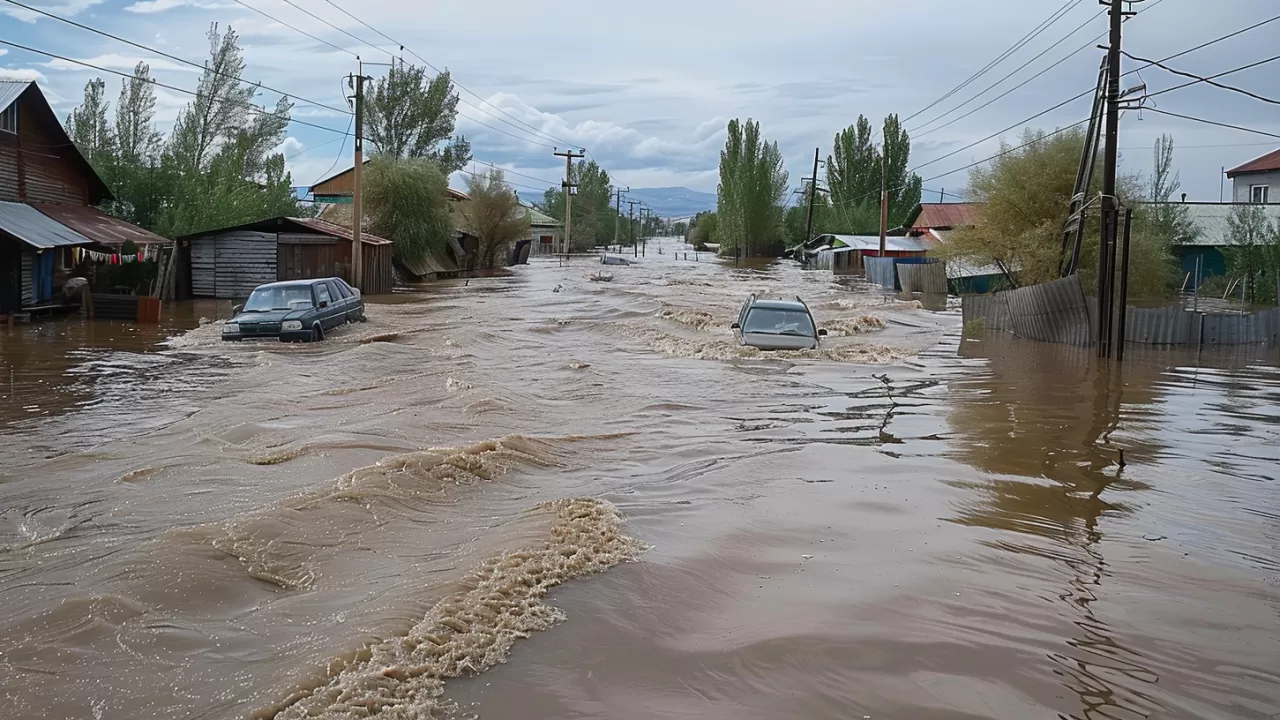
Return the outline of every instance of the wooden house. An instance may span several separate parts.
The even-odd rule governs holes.
[[[354,188],[354,166],[322,180],[311,186],[309,190],[314,202],[322,205],[333,204],[351,204]],[[453,201],[464,201],[470,199],[466,194],[448,187],[446,192],[449,199]],[[367,166],[371,161],[366,159],[363,164]]]
[[[72,142],[36,83],[24,81],[0,81],[0,314],[38,311],[63,306],[61,284],[75,270],[84,249],[113,253],[128,239],[136,244],[163,244],[167,240],[91,207],[114,199],[111,191]]]
[[[390,293],[394,284],[390,241],[367,233],[361,234],[362,256],[361,280],[357,283],[351,273],[352,234],[349,228],[314,218],[279,217],[180,237],[179,247],[189,284],[183,294],[200,298],[243,299],[257,286],[268,282],[329,277],[341,277],[367,295]]]

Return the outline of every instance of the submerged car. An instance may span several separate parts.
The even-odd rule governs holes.
[[[806,304],[797,296],[791,299],[779,298],[762,298],[753,293],[743,305],[738,320],[731,326],[741,344],[764,350],[784,350],[817,349],[820,338],[827,335],[826,329],[818,329]]]
[[[339,278],[316,279],[277,282],[262,285],[254,290],[242,307],[235,308],[235,316],[223,326],[222,337],[223,341],[237,341],[249,339],[275,338],[288,342],[306,342],[323,340],[327,332],[343,324],[365,320],[365,308],[360,292]]]

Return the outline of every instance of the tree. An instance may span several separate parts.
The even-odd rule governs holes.
[[[976,226],[958,229],[939,254],[963,259],[974,265],[997,265],[1016,275],[1019,285],[1039,284],[1058,278],[1064,225],[1084,144],[1084,130],[1076,129],[1051,134],[1027,128],[1017,149],[1002,141],[1002,154],[988,166],[979,166],[970,171],[970,197],[983,205]],[[1155,297],[1167,293],[1172,271],[1168,243],[1155,234],[1141,231],[1141,213],[1138,207],[1132,240],[1129,291],[1130,297]],[[1099,232],[1096,213],[1088,219],[1079,271],[1084,288],[1095,288]],[[1140,200],[1147,193],[1134,176],[1121,176],[1117,184],[1121,201]],[[1095,177],[1095,185],[1089,192],[1096,195],[1100,178]]]
[[[424,158],[400,159],[383,155],[371,161],[364,176],[364,206],[372,232],[393,241],[394,258],[401,266],[409,269],[418,266],[432,254],[442,250],[455,230],[446,193],[448,185],[447,178],[436,161]]]
[[[761,138],[759,122],[748,119],[745,124],[736,119],[729,122],[726,143],[720,162],[720,181],[717,191],[717,220],[721,253],[752,257],[775,253],[781,249],[783,234],[783,201],[787,192],[788,173],[784,170],[782,157],[776,142],[770,143]]]
[[[117,216],[146,227],[154,227],[158,208],[155,169],[162,147],[162,135],[155,129],[154,122],[156,99],[148,64],[139,62],[130,78],[122,79],[119,99],[116,105],[116,119],[114,133],[116,147],[114,192],[118,200],[106,209]]]
[[[1228,275],[1241,279],[1243,283],[1242,291],[1251,302],[1275,302],[1280,271],[1280,223],[1271,223],[1260,204],[1235,205],[1227,218],[1227,236],[1229,247],[1225,249]]]
[[[506,183],[503,171],[495,168],[483,174],[471,176],[467,180],[469,200],[461,204],[460,209],[465,229],[479,239],[479,267],[487,270],[496,266],[499,253],[503,252],[515,241],[530,237],[530,221],[528,212],[520,202],[513,189]]]
[[[109,104],[105,98],[105,82],[99,78],[94,78],[85,85],[83,103],[72,111],[66,120],[66,130],[71,139],[101,177],[110,185],[115,167],[115,143],[108,119]]]
[[[704,250],[707,243],[718,243],[717,216],[714,211],[704,211],[696,214],[693,226],[688,241],[696,250]]]
[[[880,226],[880,198],[882,183],[888,192],[889,226],[895,227],[903,223],[919,203],[921,196],[921,179],[908,170],[910,151],[909,135],[901,125],[895,113],[884,118],[882,148],[877,148],[873,141],[870,121],[861,114],[855,123],[835,135],[833,151],[827,162],[827,179],[835,221],[843,231],[856,234],[877,234]]]
[[[613,191],[609,174],[593,160],[580,160],[570,165],[569,180],[577,186],[572,204],[571,239],[572,250],[583,250],[613,241],[618,215],[612,203]],[[562,222],[565,217],[565,201],[563,189],[547,188],[539,208],[545,213]],[[621,239],[626,240],[630,235],[620,229]]]
[[[400,158],[425,158],[438,163],[446,176],[463,168],[472,160],[471,144],[462,136],[454,136],[459,98],[452,85],[450,72],[446,70],[427,80],[425,67],[393,65],[387,75],[365,88],[364,118],[366,135],[379,154]]]
[[[1185,244],[1197,235],[1197,230],[1185,205],[1173,202],[1173,196],[1180,188],[1180,178],[1178,173],[1172,171],[1174,147],[1173,138],[1168,135],[1163,135],[1155,141],[1153,155],[1153,170],[1148,189],[1148,199],[1155,204],[1145,208],[1144,231],[1157,234],[1171,245]]]

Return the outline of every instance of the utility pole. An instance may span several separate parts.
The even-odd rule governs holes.
[[[621,195],[625,192],[630,192],[629,185],[625,190],[621,188],[615,188],[615,230],[614,245],[619,247],[619,252],[621,252],[619,235]]]
[[[888,204],[886,159],[885,157],[887,148],[882,145],[881,153],[882,165],[882,177],[879,248],[878,257],[885,257],[886,251],[888,216]]]
[[[803,242],[807,244],[812,238],[813,215],[817,184],[817,176],[819,161],[820,148],[815,148],[815,152],[813,170],[809,195],[807,216],[806,231]]]
[[[1104,166],[1102,198],[1102,236],[1099,250],[1098,291],[1099,322],[1098,327],[1098,357],[1108,358],[1112,357],[1112,335],[1114,307],[1114,279],[1117,238],[1119,230],[1119,203],[1116,193],[1117,180],[1121,63],[1122,26],[1124,19],[1123,0],[1099,0],[1109,5],[1110,34],[1107,59],[1106,119],[1104,133]]]
[[[639,201],[632,200],[628,200],[629,208],[629,218],[630,240],[634,249],[635,243],[634,207]]]
[[[349,76],[349,83],[354,79],[354,137],[353,141],[354,153],[352,206],[352,255],[351,264],[352,286],[358,289],[362,287],[362,186],[363,164],[363,106],[364,102],[363,89],[365,78],[362,65],[358,60],[358,72],[353,78]]]
[[[576,153],[571,150],[563,152],[555,151],[553,155],[565,158],[566,164],[565,179],[562,184],[565,192],[565,223],[563,243],[566,257],[570,249],[571,226],[571,201],[574,189],[578,186],[571,182],[571,174],[572,164],[575,159],[584,157],[585,153]]]

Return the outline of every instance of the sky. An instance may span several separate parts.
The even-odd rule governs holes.
[[[20,0],[25,4],[197,63],[209,56],[206,35],[212,22],[239,33],[248,67],[244,78],[338,109],[346,106],[344,76],[356,71],[358,54],[368,75],[383,74],[392,56],[449,69],[462,89],[458,130],[471,140],[477,161],[500,165],[523,197],[532,199],[563,176],[564,160],[553,156],[553,147],[583,146],[619,185],[638,187],[682,186],[714,193],[726,124],[732,118],[754,118],[783,151],[793,187],[811,172],[815,147],[826,158],[836,133],[865,113],[877,127],[888,113],[897,113],[913,136],[911,166],[923,178],[927,202],[964,189],[970,165],[999,152],[1001,138],[1015,142],[1024,125],[1051,131],[1088,117],[1089,95],[1026,123],[1027,119],[1094,86],[1102,53],[1096,46],[1107,25],[1097,0],[899,0],[651,0],[642,4],[573,0],[538,3],[496,0],[445,3],[396,0]],[[1280,147],[1280,139],[1145,111],[1125,113],[1120,127],[1123,171],[1148,171],[1153,140],[1165,132],[1175,139],[1175,165],[1189,200],[1218,201],[1222,171]],[[1125,26],[1125,49],[1138,57],[1161,59],[1280,14],[1276,0],[1145,0]],[[159,82],[194,90],[199,70],[0,1],[0,39],[125,73],[144,59]],[[323,128],[294,123],[283,146],[295,185],[304,186],[351,165],[350,116],[298,100],[292,117]],[[1201,83],[1148,101],[1159,109],[1280,135],[1280,106]],[[35,79],[62,117],[77,104],[90,77],[105,76],[114,99],[120,77],[0,44],[0,78]],[[1269,58],[1280,43],[1280,20],[1166,63],[1175,69],[1206,76]],[[1280,61],[1224,76],[1220,81],[1280,100]],[[1122,79],[1126,88],[1145,83],[1151,93],[1187,80],[1152,66]],[[158,123],[165,131],[191,96],[159,88]],[[1050,19],[1057,18],[980,77],[947,98],[947,94]],[[263,89],[258,101],[272,107],[280,95]],[[997,101],[993,99],[1059,61],[1063,61]],[[1142,65],[1126,58],[1126,71]]]

